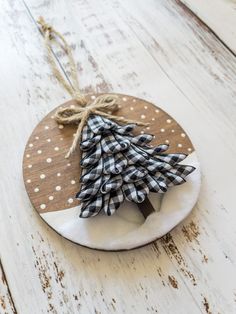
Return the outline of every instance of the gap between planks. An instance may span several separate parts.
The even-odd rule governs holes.
[[[182,7],[185,12],[189,15],[191,15],[194,19],[198,21],[201,26],[206,30],[207,30],[212,33],[219,42],[235,57],[236,57],[236,54],[227,44],[216,32],[213,28],[204,21],[200,16],[195,13],[191,7],[186,4],[183,0],[175,0],[178,5]]]

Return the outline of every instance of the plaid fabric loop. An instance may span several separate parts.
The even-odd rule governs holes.
[[[101,195],[96,196],[98,197],[93,198],[89,201],[81,204],[80,207],[80,212],[81,210],[80,217],[82,218],[86,218],[90,217],[95,216],[100,212],[103,206],[103,196]]]
[[[153,135],[147,134],[142,134],[137,136],[136,136],[132,138],[131,137],[131,141],[133,144],[142,146],[151,142],[153,138]]]
[[[91,167],[87,169],[84,168],[82,172],[82,174],[80,180],[81,183],[85,184],[89,182],[94,181],[99,177],[102,175],[104,167],[104,162],[102,158],[101,157],[97,165]]]
[[[128,183],[131,182],[135,182],[145,177],[148,173],[148,171],[144,168],[140,166],[139,167],[135,167],[134,165],[127,167],[125,171],[123,172],[122,176],[124,181]]]
[[[137,182],[136,184],[134,183],[127,183],[122,186],[122,188],[125,198],[129,201],[135,202],[136,203],[140,203],[144,201],[149,191],[146,184],[142,182],[140,183]]]
[[[120,188],[123,182],[122,176],[121,175],[117,175],[113,177],[112,177],[103,184],[101,188],[101,193],[106,194],[119,188]]]
[[[94,138],[87,139],[81,142],[80,144],[80,148],[82,151],[86,151],[90,149],[99,142],[100,142],[101,138],[101,134],[99,134],[93,137]]]
[[[95,165],[99,160],[101,158],[102,152],[101,145],[99,141],[92,149],[87,152],[85,152],[83,153],[81,163],[80,161],[81,167],[86,167],[84,168],[91,166],[91,165]]]
[[[114,136],[115,135],[111,133],[106,135],[105,136],[101,141],[101,146],[104,153],[110,154],[114,154],[127,149],[129,147],[130,143],[129,141],[125,140],[118,139]]]
[[[115,132],[120,134],[123,135],[129,135],[130,133],[131,132],[132,132],[136,125],[134,124],[127,124],[129,125],[122,126],[118,126],[115,130]]]
[[[113,214],[119,208],[120,204],[124,201],[124,197],[123,193],[121,189],[117,189],[119,190],[112,191],[109,193],[105,194],[104,199],[104,205],[103,209],[105,213],[109,216]]]

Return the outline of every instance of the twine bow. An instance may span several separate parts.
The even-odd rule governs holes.
[[[91,114],[96,114],[121,123],[134,123],[140,126],[146,126],[150,124],[144,122],[130,120],[120,116],[112,115],[114,111],[118,110],[118,96],[109,94],[100,95],[95,100],[90,103],[88,103],[85,96],[80,93],[79,84],[77,74],[76,65],[70,47],[62,35],[56,31],[53,27],[47,24],[41,16],[38,22],[41,26],[41,30],[44,35],[47,52],[48,60],[51,65],[54,76],[56,77],[58,81],[69,93],[76,100],[77,106],[73,108],[70,107],[59,109],[55,116],[56,121],[61,124],[76,124],[78,127],[74,139],[70,148],[65,157],[68,158],[75,150],[81,138],[82,130]],[[62,66],[55,61],[56,57],[52,49],[52,44],[53,42],[61,47],[67,55],[69,59],[70,73],[71,83],[65,79],[66,74],[62,75],[63,70],[58,69]],[[61,41],[60,43],[57,39]]]

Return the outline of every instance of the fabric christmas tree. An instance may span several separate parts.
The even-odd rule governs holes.
[[[108,215],[112,215],[119,207],[121,203],[125,200],[131,201],[137,203],[142,203],[150,192],[165,193],[169,187],[181,184],[185,182],[185,177],[195,170],[193,166],[178,164],[185,159],[187,155],[183,154],[166,154],[165,151],[170,147],[164,143],[154,148],[148,144],[153,140],[153,136],[148,134],[143,134],[135,136],[131,133],[136,125],[130,124],[122,126],[108,119],[98,115],[91,115],[88,119],[86,126],[83,128],[80,146],[82,153],[82,157],[81,162],[82,172],[80,180],[81,184],[80,190],[75,197],[81,201],[80,208],[81,212],[80,217],[85,218],[97,215],[102,209]]]

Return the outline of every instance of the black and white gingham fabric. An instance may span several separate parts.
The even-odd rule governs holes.
[[[102,194],[106,194],[112,191],[114,191],[120,188],[121,187],[123,182],[122,175],[118,175],[110,177],[107,181],[103,183],[100,190]]]
[[[122,174],[123,180],[123,181],[128,183],[130,182],[134,182],[138,181],[142,179],[148,174],[148,170],[140,166],[130,165],[132,166],[128,166]]]
[[[96,165],[95,167],[91,167],[88,169],[84,168],[82,172],[82,174],[80,180],[81,183],[84,184],[88,183],[92,181],[93,182],[98,178],[104,173],[104,160],[105,159],[101,158],[100,159]],[[106,174],[108,174],[107,172]]]
[[[122,191],[119,187],[119,189],[114,190],[109,193],[105,194],[104,199],[103,209],[106,214],[110,216],[111,215],[115,212],[115,210],[119,208],[120,204],[124,201],[124,196]]]
[[[92,147],[92,149],[83,153],[81,161],[81,167],[84,168],[88,168],[92,165],[93,165],[97,164],[102,155],[102,151],[101,144],[100,142],[95,145],[97,146]]]
[[[164,144],[154,147],[149,145],[154,136],[147,134],[135,136],[131,133],[135,127],[134,123],[129,125],[121,126],[114,122],[103,117],[95,115],[91,115],[88,120],[87,124],[83,129],[80,147],[82,151],[82,157],[81,161],[82,173],[80,180],[81,184],[81,188],[76,197],[81,201],[80,210],[80,217],[85,218],[97,215],[102,210],[108,215],[112,215],[119,207],[125,199],[137,203],[143,202],[147,196],[149,192],[165,193],[169,187],[181,184],[185,182],[185,177],[194,171],[195,168],[191,166],[178,164],[186,158],[186,154],[167,154],[168,145]]]

